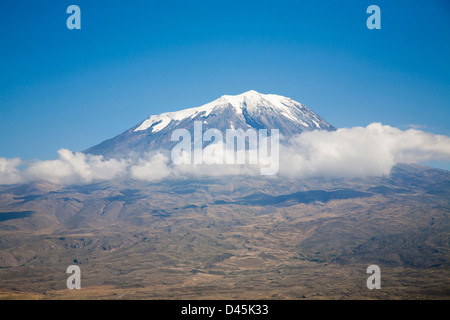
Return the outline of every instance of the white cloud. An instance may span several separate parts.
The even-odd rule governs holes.
[[[436,135],[413,129],[403,131],[396,128],[378,123],[373,123],[366,127],[359,127],[339,129],[333,132],[321,131],[306,132],[291,138],[287,144],[283,145],[280,151],[280,174],[301,177],[321,176],[328,177],[359,177],[387,175],[395,163],[416,163],[431,160],[450,160],[450,137],[440,135]]]
[[[315,177],[362,177],[387,175],[396,163],[415,163],[433,160],[450,161],[450,137],[428,133],[419,130],[411,129],[405,131],[378,123],[373,123],[366,127],[343,128],[332,132],[318,130],[297,135],[280,145],[279,171],[277,176],[302,178]],[[161,179],[229,175],[260,175],[260,169],[257,165],[201,164],[190,164],[174,165],[167,153],[153,153],[141,158],[117,159],[105,159],[101,156],[74,153],[66,149],[58,150],[59,158],[55,160],[30,162],[23,170],[18,169],[22,164],[21,160],[0,158],[0,184],[11,184],[40,179],[62,184],[81,184],[114,179],[133,179],[149,181],[157,181]],[[211,152],[205,152],[206,156],[211,157]]]
[[[67,184],[88,183],[100,180],[108,180],[118,178],[125,177],[127,173],[128,162],[124,160],[115,160],[117,159],[106,160],[101,156],[89,155],[82,153],[74,153],[66,149],[62,149],[58,151],[59,159],[46,161],[38,161],[31,164],[23,173],[28,180],[43,179],[55,183]]]
[[[152,156],[148,156],[145,158],[138,159],[137,164],[130,166],[130,175],[133,179],[149,181],[153,181],[166,178],[174,174],[173,170],[169,167],[169,163],[170,159],[166,156],[160,153],[159,153]]]
[[[11,159],[0,158],[0,184],[14,184],[23,182],[23,179],[20,171],[17,167],[21,164],[21,160],[17,158]]]

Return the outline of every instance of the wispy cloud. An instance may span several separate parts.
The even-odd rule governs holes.
[[[280,144],[280,158],[278,177],[282,178],[287,177],[305,178],[312,177],[362,177],[387,175],[396,163],[417,163],[431,160],[450,161],[450,136],[437,135],[414,129],[403,130],[378,123],[373,123],[366,127],[343,128],[332,132],[318,130],[297,135]],[[259,165],[175,165],[171,162],[169,153],[159,152],[137,158],[133,157],[126,159],[106,159],[101,156],[91,155],[60,149],[58,159],[46,161],[34,161],[19,169],[25,164],[19,159],[10,159],[0,158],[0,184],[15,184],[39,179],[61,184],[81,184],[114,179],[133,179],[149,181],[156,181],[167,178],[180,178],[229,175],[260,175]]]
[[[407,125],[406,126],[406,127],[419,130],[423,130],[427,128],[427,126],[426,125],[418,124],[409,124]]]

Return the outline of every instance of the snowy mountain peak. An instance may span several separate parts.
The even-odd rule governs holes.
[[[288,98],[283,96],[272,94],[262,94],[254,90],[251,90],[238,95],[224,95],[213,101],[199,107],[186,109],[174,112],[169,112],[158,115],[153,115],[139,125],[134,131],[143,131],[151,128],[151,132],[158,132],[166,127],[173,121],[181,121],[188,118],[192,119],[200,115],[204,118],[208,117],[213,112],[217,112],[231,106],[238,115],[244,116],[244,114],[253,115],[265,112],[258,109],[268,109],[278,113],[282,116],[292,121],[298,122],[301,126],[322,129],[319,124],[320,119],[307,108],[303,105]],[[309,124],[301,119],[306,112],[312,114],[313,122]]]
[[[202,121],[203,131],[211,128],[220,130],[224,132],[228,129],[236,130],[241,129],[246,130],[250,128],[259,129],[278,129],[281,134],[287,137],[306,131],[317,130],[335,130],[335,128],[314,112],[300,103],[286,97],[274,94],[263,94],[253,90],[236,95],[224,95],[213,101],[198,107],[172,112],[168,112],[157,115],[153,115],[138,125],[117,136],[85,151],[93,154],[112,155],[123,154],[129,152],[144,152],[160,148],[170,148],[172,143],[170,137],[173,130],[181,128],[192,132],[194,121]]]
[[[262,94],[254,90],[251,90],[235,96],[226,95],[221,97],[228,101],[234,106],[241,109],[245,107],[248,111],[256,111],[260,107],[270,107],[276,109],[280,111],[289,113],[289,107],[300,107],[298,108],[305,107],[299,103],[297,103],[291,99],[283,96],[272,94]]]
[[[274,106],[279,106],[282,99],[288,99],[281,96],[274,95],[270,95],[262,94],[254,90],[251,90],[238,95],[224,95],[220,98],[214,101],[214,102],[218,103],[222,102],[226,102],[232,105],[237,111],[241,111],[245,107],[249,109],[255,110],[259,106],[264,106],[276,102]]]

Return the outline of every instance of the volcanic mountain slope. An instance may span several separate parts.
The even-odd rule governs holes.
[[[199,107],[173,112],[164,113],[159,115],[152,115],[148,119],[119,135],[103,142],[85,151],[87,153],[109,157],[118,157],[155,150],[165,149],[169,150],[177,143],[171,141],[171,135],[174,129],[186,129],[193,135],[194,121],[202,121],[203,132],[211,128],[218,129],[224,134],[226,129],[241,129],[246,130],[250,128],[259,129],[278,129],[281,134],[288,137],[306,131],[317,130],[335,130],[335,128],[307,107],[289,98],[272,94],[262,94],[252,90],[235,96],[225,95],[216,100]]]
[[[317,179],[303,180],[240,176],[190,180],[166,180],[155,183],[132,181],[112,181],[80,186],[67,187],[42,183],[0,187],[0,297],[52,298],[182,298],[296,299],[427,298],[450,298],[450,217],[450,172],[413,165],[397,165],[388,177],[331,180]],[[82,271],[82,290],[71,291],[66,289],[66,267],[73,264],[79,265]],[[373,264],[379,265],[382,271],[382,290],[369,291],[366,286],[366,267]]]

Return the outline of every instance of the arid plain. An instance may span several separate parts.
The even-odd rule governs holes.
[[[446,299],[450,298],[450,201],[450,172],[412,165],[397,165],[389,177],[360,179],[314,180],[285,180],[257,177],[252,178],[234,177],[199,180],[173,180],[156,183],[130,181],[101,183],[75,187],[66,187],[44,183],[0,187],[0,299]],[[74,263],[81,268],[81,290],[66,289],[66,268]],[[381,290],[368,290],[366,268],[373,263],[381,267]]]

